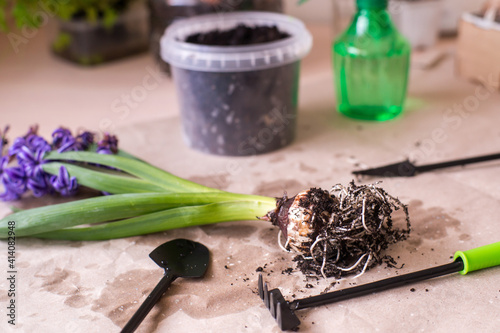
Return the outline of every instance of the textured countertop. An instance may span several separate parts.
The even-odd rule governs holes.
[[[152,57],[147,54],[93,68],[80,68],[55,58],[48,52],[46,34],[42,29],[15,52],[3,34],[0,43],[0,125],[11,124],[10,138],[24,134],[30,125],[39,123],[41,134],[47,136],[59,125],[96,131],[113,131],[118,134],[122,148],[174,174],[207,185],[234,192],[279,196],[285,191],[291,194],[310,187],[329,189],[337,183],[346,184],[353,179],[350,171],[363,167],[373,167],[410,158],[421,164],[497,152],[500,145],[500,94],[467,82],[454,74],[454,40],[449,40],[435,48],[447,56],[429,69],[416,65],[430,54],[414,54],[406,111],[401,117],[389,122],[375,123],[352,120],[335,113],[329,47],[331,36],[329,27],[309,26],[314,37],[314,50],[303,62],[300,84],[298,134],[294,143],[288,147],[265,155],[237,158],[211,156],[192,151],[183,144],[174,84],[156,68]],[[16,288],[17,320],[15,327],[7,323],[8,285],[7,242],[0,240],[0,332],[119,332],[163,274],[148,255],[157,245],[174,238],[189,238],[205,244],[211,251],[211,264],[204,280],[177,280],[139,328],[137,332],[280,332],[274,320],[257,295],[257,269],[262,266],[265,279],[274,287],[280,287],[286,299],[321,293],[333,280],[306,281],[301,272],[284,273],[285,268],[294,267],[293,254],[282,252],[277,243],[277,230],[264,221],[252,222],[235,222],[170,231],[146,236],[99,242],[77,242],[16,239],[17,284]],[[416,177],[384,179],[380,186],[409,205],[413,229],[409,239],[390,248],[387,253],[395,257],[402,268],[376,267],[358,278],[341,280],[333,289],[339,289],[450,262],[453,252],[500,241],[500,190],[499,161],[423,174]],[[500,267],[463,276],[453,275],[339,303],[298,312],[303,332],[330,332],[334,329],[347,332],[497,332],[500,328]],[[54,198],[37,199],[27,198],[14,204],[22,208],[57,202]],[[0,203],[0,216],[8,214],[11,203]],[[144,95],[133,95],[148,83]],[[362,179],[363,184],[381,179]]]

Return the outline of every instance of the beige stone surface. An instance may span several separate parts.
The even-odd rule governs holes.
[[[298,135],[294,143],[287,148],[265,155],[237,158],[211,156],[192,151],[182,143],[174,84],[158,72],[151,56],[145,55],[90,69],[77,67],[54,58],[47,50],[45,31],[41,31],[15,53],[5,38],[0,41],[0,125],[11,124],[11,137],[23,134],[32,123],[40,124],[42,134],[47,135],[57,126],[64,125],[74,130],[81,127],[96,131],[112,129],[119,135],[122,148],[176,175],[228,191],[275,196],[280,196],[285,191],[291,194],[312,186],[328,189],[338,183],[347,184],[353,177],[350,172],[361,167],[378,166],[410,157],[420,164],[497,152],[500,146],[500,95],[455,77],[452,39],[437,46],[447,56],[429,69],[412,68],[406,111],[400,118],[384,123],[363,122],[345,118],[335,113],[329,49],[330,31],[327,27],[309,26],[315,37],[314,51],[303,62],[299,101]],[[170,231],[152,235],[100,242],[79,242],[20,239],[16,241],[18,323],[13,327],[7,323],[7,243],[0,240],[0,332],[119,332],[161,277],[162,271],[148,257],[149,252],[165,241],[181,237],[203,242],[211,251],[211,263],[205,278],[200,280],[177,280],[139,328],[137,332],[280,332],[274,320],[257,295],[257,267],[263,267],[265,279],[274,287],[280,287],[287,300],[320,293],[334,280],[307,281],[301,273],[283,274],[284,268],[294,267],[293,254],[282,252],[277,243],[277,230],[263,221],[229,223]],[[408,240],[387,250],[403,268],[376,267],[359,278],[341,280],[333,289],[339,289],[447,263],[456,250],[465,250],[500,240],[500,162],[490,162],[464,168],[455,168],[423,174],[416,177],[384,179],[381,186],[409,205],[413,231]],[[360,298],[298,312],[302,332],[497,332],[500,328],[500,267],[465,275],[452,275]],[[146,81],[158,84],[127,108],[122,99]],[[22,208],[57,202],[54,198],[28,199],[14,204]],[[8,215],[10,203],[0,203],[0,215]],[[426,55],[414,54],[415,62]],[[381,179],[362,179],[363,184]]]

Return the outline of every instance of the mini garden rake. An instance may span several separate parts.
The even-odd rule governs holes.
[[[300,320],[295,313],[296,310],[323,305],[385,290],[428,279],[448,274],[459,272],[463,275],[473,271],[495,266],[500,265],[500,242],[491,244],[463,252],[458,250],[454,256],[454,261],[448,264],[443,265],[407,274],[393,277],[370,283],[301,299],[297,299],[291,302],[286,301],[278,288],[269,290],[267,283],[263,282],[262,274],[259,275],[258,283],[259,295],[268,309],[276,320],[281,330],[296,330],[300,324]]]

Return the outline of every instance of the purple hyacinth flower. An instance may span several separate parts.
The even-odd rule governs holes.
[[[16,138],[13,144],[9,149],[9,155],[13,156],[17,156],[22,149],[22,147],[26,147],[33,152],[39,150],[46,151],[50,151],[51,147],[45,139],[37,135],[33,134],[30,134],[24,137]]]
[[[25,170],[27,177],[34,177],[41,173],[44,173],[41,166],[45,162],[43,158],[45,154],[51,150],[49,145],[41,148],[34,151],[29,148],[30,147],[26,146],[22,146],[16,156],[18,163]]]
[[[98,142],[97,153],[104,154],[116,154],[118,151],[118,140],[116,136],[106,133],[105,132],[104,137],[101,141]]]
[[[34,134],[27,137],[26,140],[27,145],[31,150],[35,151],[40,150],[48,151],[52,150],[50,144],[42,137]]]
[[[9,155],[12,156],[16,156],[23,146],[27,145],[26,141],[24,137],[20,137],[15,139],[13,144],[12,145],[9,149]]]
[[[50,183],[50,175],[42,170],[42,166],[45,162],[44,157],[47,152],[51,151],[51,147],[44,139],[33,134],[31,134],[25,139],[24,144],[18,148],[16,156],[19,167],[23,170],[27,178],[26,183],[26,187],[34,192],[32,193],[37,197],[43,196],[43,195],[52,191]],[[18,144],[21,144],[20,139]]]
[[[86,150],[94,141],[94,135],[90,132],[84,132],[78,136],[74,137],[69,130],[61,127],[56,130],[52,133],[53,141],[53,145],[57,150],[57,152],[61,153],[71,151],[79,151]]]
[[[73,139],[73,137],[71,131],[65,128],[61,127],[57,129],[52,133],[52,136],[53,140],[52,145],[56,148],[58,148],[64,145],[69,141]]]
[[[59,173],[56,177],[55,175],[50,177],[50,182],[53,188],[63,196],[68,196],[73,195],[76,193],[78,186],[76,177],[70,177],[67,170],[64,166],[60,166]]]
[[[9,168],[7,167],[11,159],[11,156],[3,156],[3,151],[4,147],[8,142],[5,136],[9,128],[10,127],[6,126],[3,132],[0,132],[0,182],[4,188],[4,192],[0,194],[0,199],[6,201],[17,200],[26,190],[26,179],[24,171],[21,167],[15,167]]]
[[[65,143],[60,146],[57,150],[58,153],[61,153],[71,151],[76,151],[80,150],[79,147],[79,146],[75,138],[71,137],[72,138],[68,138]]]
[[[52,194],[56,192],[66,196],[75,194],[78,186],[76,177],[71,177],[65,167],[60,168],[58,175],[51,175],[43,170],[43,164],[48,162],[44,160],[46,154],[56,148],[60,151],[73,151],[86,150],[90,145],[94,143],[94,135],[90,132],[83,132],[74,138],[69,130],[62,128],[58,129],[52,133],[53,145],[49,144],[43,137],[37,135],[38,127],[35,126],[30,128],[27,134],[22,137],[16,139],[8,151],[8,156],[2,156],[7,141],[4,136],[8,128],[2,133],[0,130],[0,185],[3,185],[4,193],[0,194],[0,199],[7,200],[15,200],[20,198],[27,190],[31,190],[34,196],[39,197],[49,193]],[[11,167],[6,167],[15,158],[18,165]]]
[[[58,150],[56,151],[60,153],[68,151],[75,151],[79,150],[78,147],[76,138],[72,136],[71,130],[61,127],[57,129],[52,133],[53,142],[52,145]]]
[[[52,193],[52,189],[50,183],[50,175],[46,173],[42,172],[33,175],[28,178],[27,183],[27,188],[32,191],[34,196],[36,197],[40,197],[48,193]]]
[[[1,153],[0,156],[0,175],[7,167],[7,165],[9,161],[9,157],[7,156],[1,156]]]
[[[9,168],[7,166],[9,159],[8,155],[0,158],[0,180],[4,188],[4,193],[0,194],[0,198],[5,201],[18,200],[27,189],[27,180],[26,175],[23,168],[18,166]]]
[[[90,132],[86,131],[77,136],[76,140],[79,142],[81,150],[85,150],[89,148],[90,145],[94,143],[94,134]]]

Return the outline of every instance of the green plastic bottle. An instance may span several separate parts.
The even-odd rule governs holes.
[[[396,29],[387,10],[387,0],[356,0],[357,10],[349,27],[333,44],[333,58],[338,111],[352,118],[383,121],[391,119],[399,115],[402,111],[406,95],[411,48],[409,43]]]

